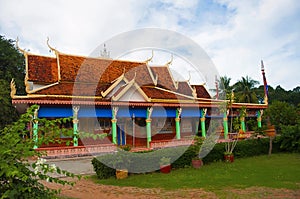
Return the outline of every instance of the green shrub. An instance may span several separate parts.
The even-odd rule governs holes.
[[[282,151],[293,152],[300,152],[300,124],[296,124],[298,125],[282,125],[281,127],[282,131],[280,137],[279,135],[277,141],[280,146],[280,148]]]
[[[188,147],[179,146],[181,147],[175,147],[160,149],[145,153],[118,152],[118,153],[104,155],[93,159],[92,162],[93,166],[98,178],[103,179],[111,177],[115,175],[115,169],[116,162],[121,158],[119,157],[125,155],[121,153],[126,153],[127,163],[129,173],[142,173],[154,171],[159,169],[159,163],[161,158],[164,157],[171,158],[172,168],[183,168],[191,165],[192,159],[196,156],[199,151],[199,146],[192,145]],[[235,157],[239,158],[244,157],[249,157],[259,155],[268,154],[269,144],[269,138],[264,138],[262,139],[255,139],[240,141],[238,142],[234,152]],[[225,143],[217,143],[207,156],[203,158],[203,162],[207,164],[207,163],[219,161],[223,161],[225,149]],[[280,151],[278,142],[273,142],[273,152],[275,153]]]
[[[109,162],[109,158],[111,162],[112,160],[113,162],[113,156],[111,155],[104,155],[102,156],[96,157],[92,159],[92,164],[96,173],[97,177],[100,179],[106,179],[111,177],[115,175],[115,169],[112,168],[110,164],[109,166],[103,163],[104,162]]]

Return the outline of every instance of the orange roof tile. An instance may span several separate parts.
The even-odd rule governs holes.
[[[30,81],[37,82],[50,83],[54,83],[58,81],[58,71],[57,62],[56,58],[50,57],[40,56],[28,54],[27,56],[28,64],[28,80]]]
[[[61,81],[69,81],[74,82],[75,80],[79,82],[89,82],[89,83],[93,82],[110,83],[116,79],[123,74],[125,69],[125,77],[132,79],[136,70],[138,74],[143,67],[144,63],[138,62],[134,62],[115,60],[103,59],[97,58],[83,57],[68,55],[59,54],[59,59],[61,71]]]
[[[209,93],[207,91],[203,85],[193,85],[191,86],[196,88],[197,98],[206,98],[210,99],[211,98]]]
[[[192,93],[193,92],[189,84],[187,83],[189,82],[183,81],[182,82],[178,82],[178,87],[177,92],[185,95],[192,96],[193,96]]]
[[[35,94],[54,95],[66,95],[73,96],[71,95],[78,96],[101,96],[101,91],[106,90],[109,86],[111,84],[98,84],[96,83],[92,84],[78,83],[68,82],[70,83],[64,82],[60,82],[59,84],[42,90],[35,92]]]
[[[168,68],[168,66],[152,66],[150,67],[152,71],[154,76],[158,76],[158,83],[157,81],[158,86],[162,87],[163,88],[170,89],[168,90],[175,91],[176,89],[174,83],[174,81],[172,77],[172,73],[171,75],[170,72]]]

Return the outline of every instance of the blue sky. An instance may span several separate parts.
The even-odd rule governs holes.
[[[100,1],[94,0],[79,1],[75,0],[66,0],[62,1],[56,0],[49,1],[29,0],[0,0],[0,34],[14,39],[18,36],[20,40],[20,46],[38,54],[50,55],[46,43],[47,36],[50,36],[50,43],[62,52],[73,54],[88,55],[100,44],[120,33],[140,28],[162,28],[178,32],[192,39],[205,50],[222,76],[226,75],[232,78],[232,84],[243,76],[248,75],[262,83],[260,68],[260,60],[264,59],[268,83],[275,88],[278,84],[288,90],[300,85],[299,71],[300,65],[300,3],[296,0],[241,0],[185,1],[167,0],[163,1],[129,0],[104,0]],[[170,57],[166,55],[165,59],[160,62],[166,63]]]

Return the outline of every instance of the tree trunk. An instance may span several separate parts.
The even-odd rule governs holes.
[[[269,141],[269,150],[268,155],[270,156],[272,152],[272,145],[274,137],[272,136],[270,137],[268,138],[270,138]]]

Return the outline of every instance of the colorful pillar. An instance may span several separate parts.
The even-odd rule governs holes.
[[[152,119],[151,121],[151,116],[153,108],[151,107],[150,109],[148,106],[147,111],[146,125],[147,139],[147,148],[150,148],[151,136],[151,123]]]
[[[258,112],[257,110],[257,122],[258,128],[261,128],[262,127],[262,123],[261,122],[262,118],[263,110],[259,110]]]
[[[78,121],[79,123],[78,116],[78,112],[80,108],[80,106],[73,106],[73,146],[78,146]]]
[[[38,122],[37,117],[38,119],[38,115],[39,105],[37,109],[35,109],[33,119],[33,135],[34,147],[32,148],[37,149],[38,147]]]
[[[201,112],[201,118],[200,119],[201,123],[201,127],[202,137],[206,137],[206,133],[205,122],[205,118],[207,110],[208,109],[202,109],[200,110]]]
[[[246,132],[245,119],[246,114],[247,116],[246,109],[245,107],[244,107],[242,107],[240,115],[241,128],[242,132]]]
[[[223,120],[224,134],[224,138],[227,139],[228,137],[228,123],[227,112],[229,111],[225,112],[224,112],[223,116]]]
[[[241,125],[241,130],[244,132],[246,132],[245,121],[245,117],[241,117],[240,119]]]
[[[181,138],[180,131],[180,117],[182,110],[181,108],[177,108],[176,111],[175,125],[176,129],[176,139],[180,139]]]
[[[112,125],[112,140],[113,144],[117,144],[117,123],[116,125],[117,121],[116,116],[117,115],[118,107],[113,107],[112,110],[112,121],[111,119]]]

